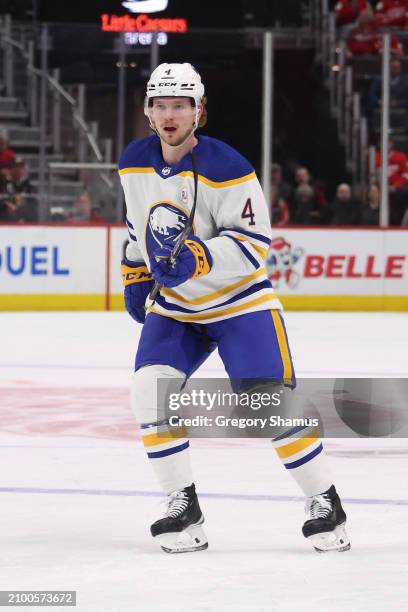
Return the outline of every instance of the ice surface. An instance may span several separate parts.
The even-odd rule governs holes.
[[[0,416],[1,420],[0,531],[0,590],[59,589],[78,590],[77,610],[84,612],[261,610],[331,612],[400,611],[408,597],[408,538],[407,533],[408,491],[408,446],[406,440],[330,440],[326,445],[335,483],[345,502],[353,550],[345,554],[316,555],[300,533],[304,508],[301,493],[280,465],[268,440],[192,440],[192,450],[195,478],[206,519],[205,528],[211,544],[207,552],[172,556],[160,552],[149,534],[149,524],[161,513],[159,489],[151,474],[128,403],[129,380],[140,329],[125,313],[0,313]],[[298,376],[408,376],[408,315],[387,313],[288,313],[285,318]],[[200,371],[200,376],[223,376],[222,363],[214,354]]]

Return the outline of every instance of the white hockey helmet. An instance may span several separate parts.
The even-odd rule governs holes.
[[[201,101],[205,92],[203,83],[199,74],[190,63],[163,63],[153,71],[147,84],[146,99],[146,107],[150,106],[149,101],[156,97],[188,97],[194,99],[196,107]]]
[[[163,63],[153,71],[147,84],[146,94],[144,108],[144,113],[148,117],[151,129],[155,130],[151,120],[150,112],[153,102],[153,98],[158,97],[187,97],[194,100],[195,112],[194,130],[198,127],[199,110],[201,106],[205,91],[200,75],[190,63]]]

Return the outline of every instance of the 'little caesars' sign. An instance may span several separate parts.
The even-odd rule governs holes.
[[[109,14],[105,13],[101,15],[101,30],[108,32],[135,32],[146,33],[151,32],[174,33],[185,33],[188,28],[186,19],[182,18],[151,18],[148,14],[162,12],[168,7],[168,0],[126,0],[121,3],[131,13],[138,15],[134,17],[129,14],[123,15]]]

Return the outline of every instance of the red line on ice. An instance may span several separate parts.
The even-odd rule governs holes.
[[[51,435],[99,438],[115,440],[139,440],[139,435],[135,420],[130,408],[129,393],[127,389],[103,387],[95,388],[63,387],[33,387],[29,388],[3,387],[0,391],[0,419],[2,432],[20,435]]]

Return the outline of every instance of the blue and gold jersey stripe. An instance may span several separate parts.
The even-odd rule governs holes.
[[[256,178],[255,172],[254,171],[246,175],[225,181],[214,181],[202,175],[198,175],[198,180],[208,186],[215,188],[224,188],[240,184]],[[119,175],[134,174],[150,174],[155,173],[159,176],[154,167],[128,167],[119,170]],[[172,178],[179,176],[184,177],[194,178],[194,175],[192,171],[184,171],[174,174]]]

